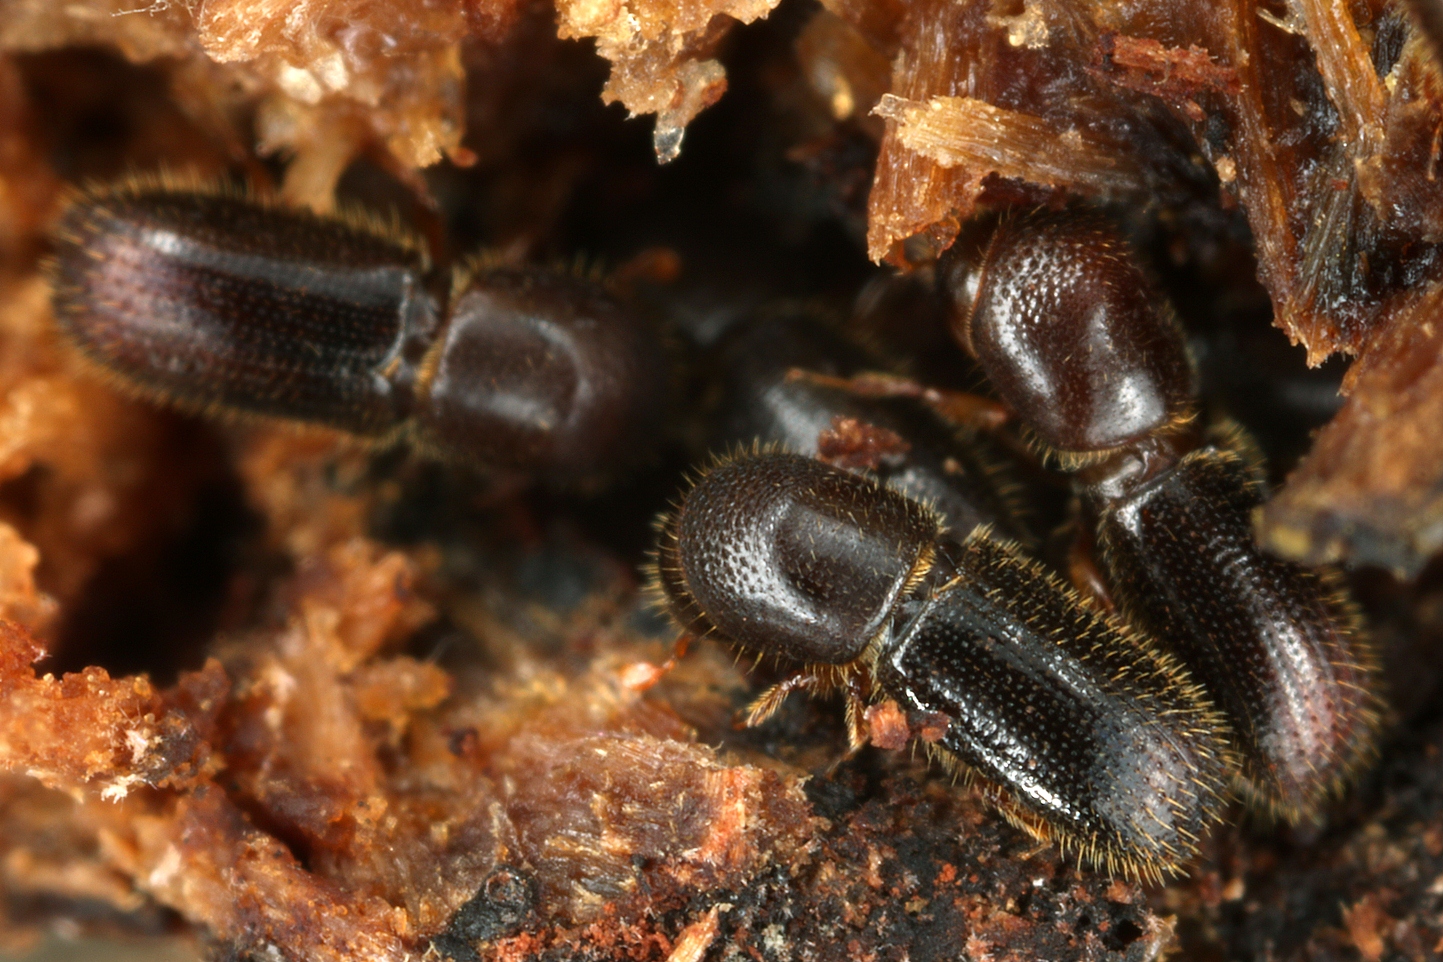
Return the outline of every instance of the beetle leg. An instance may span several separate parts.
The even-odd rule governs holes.
[[[868,729],[865,714],[869,691],[862,674],[855,671],[847,672],[842,681],[845,690],[846,704],[846,721],[848,732],[849,749],[846,758],[855,755],[868,741]]]
[[[849,377],[838,377],[798,368],[788,371],[788,380],[803,380],[818,386],[840,389],[866,398],[914,398],[930,406],[941,416],[952,423],[987,431],[997,431],[1011,419],[1011,413],[1004,405],[991,399],[971,393],[928,386],[906,377],[882,372],[868,371]]]
[[[778,711],[789,695],[796,691],[803,690],[817,691],[829,688],[829,680],[818,670],[810,666],[802,668],[770,687],[754,700],[748,708],[744,723],[745,727],[756,727],[767,721]]]
[[[1092,525],[1074,519],[1073,539],[1067,555],[1067,572],[1071,583],[1084,600],[1110,615],[1116,612],[1116,605],[1110,589],[1098,563],[1096,542]]]

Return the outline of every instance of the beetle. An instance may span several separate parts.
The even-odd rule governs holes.
[[[785,305],[755,313],[727,332],[704,362],[714,398],[706,413],[708,443],[713,451],[743,448],[759,443],[869,471],[890,487],[931,507],[955,536],[964,537],[979,525],[989,525],[998,536],[1027,545],[1033,542],[1006,460],[985,448],[980,432],[955,426],[914,398],[869,398],[827,380],[848,378],[879,366],[875,358],[806,309]],[[858,434],[852,439],[842,436],[849,427]]]
[[[968,233],[938,267],[953,308],[952,330],[1038,445],[1072,475],[1088,530],[1096,536],[1104,577],[1126,619],[1168,647],[1211,694],[1227,718],[1241,764],[1240,788],[1258,807],[1292,822],[1315,819],[1326,800],[1339,792],[1373,755],[1380,708],[1373,654],[1336,575],[1266,555],[1253,540],[1250,517],[1266,497],[1255,443],[1235,424],[1209,429],[1200,419],[1193,370],[1181,327],[1112,223],[1094,210],[1006,211],[990,227]]]
[[[868,478],[792,453],[758,451],[725,458],[705,472],[661,523],[654,584],[678,623],[692,636],[713,636],[751,652],[803,664],[800,670],[756,699],[748,723],[759,724],[794,690],[845,691],[854,746],[863,739],[859,718],[867,702],[889,697],[915,716],[943,719],[943,729],[926,747],[942,764],[978,776],[1003,815],[1038,838],[1053,840],[1085,862],[1128,877],[1159,881],[1192,858],[1207,827],[1219,818],[1233,761],[1219,733],[1226,727],[1184,669],[1143,635],[1089,605],[1059,579],[982,526],[955,540],[929,508]]]
[[[144,396],[201,411],[268,417],[335,428],[377,442],[405,439],[436,458],[562,486],[586,485],[613,475],[646,455],[656,437],[670,381],[670,365],[655,330],[596,281],[557,269],[473,264],[452,274],[434,267],[421,240],[362,211],[324,217],[216,185],[152,175],[80,191],[59,220],[50,267],[56,321],[67,338],[104,373]]]

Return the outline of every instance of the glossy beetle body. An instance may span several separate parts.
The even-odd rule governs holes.
[[[439,324],[440,299],[427,289],[427,261],[414,244],[364,229],[363,224],[262,207],[238,197],[194,192],[124,189],[77,199],[62,219],[53,271],[55,313],[61,328],[83,352],[123,379],[159,396],[186,399],[189,403],[317,422],[369,437],[387,434],[409,415],[418,368]]]
[[[944,269],[957,310],[954,331],[1037,440],[1071,470],[1100,547],[1103,566],[1124,616],[1179,656],[1227,714],[1241,761],[1243,790],[1265,807],[1292,820],[1311,817],[1371,753],[1377,711],[1370,655],[1347,605],[1328,576],[1263,554],[1252,538],[1249,515],[1264,497],[1254,472],[1233,449],[1251,447],[1244,439],[1210,445],[1197,426],[1190,365],[1180,329],[1151,289],[1116,230],[1097,215],[1067,211],[1004,216],[985,244],[953,254]]]
[[[1104,565],[1131,621],[1168,645],[1205,683],[1236,734],[1245,790],[1260,802],[1293,820],[1311,815],[1372,751],[1373,681],[1369,658],[1359,642],[1353,615],[1337,586],[1325,576],[1261,552],[1254,543],[1249,518],[1263,499],[1262,488],[1236,454],[1208,446],[1190,452],[1156,481],[1096,506],[1096,527]]]
[[[1228,760],[1217,734],[1223,725],[1183,670],[1119,623],[1096,612],[1036,564],[979,528],[959,543],[946,538],[935,514],[869,479],[796,455],[759,453],[723,462],[704,475],[663,523],[658,558],[658,583],[673,613],[688,630],[721,638],[756,653],[807,662],[819,688],[842,683],[855,699],[888,698],[915,712],[945,716],[948,726],[932,749],[945,763],[963,765],[994,788],[994,796],[1012,820],[1111,871],[1152,879],[1179,870],[1222,805]]]
[[[1002,790],[994,794],[1007,814],[1041,837],[1054,838],[1110,872],[1156,878],[1190,858],[1225,796],[1225,752],[1218,738],[1221,726],[1203,697],[1176,665],[1116,623],[1098,616],[1035,563],[983,535],[967,539],[956,556],[956,576],[910,612],[904,607],[893,636],[882,646],[875,669],[878,689],[912,711],[944,715],[950,723],[935,747]]]
[[[415,413],[419,441],[434,451],[480,466],[538,475],[555,483],[607,474],[636,461],[652,448],[660,432],[668,393],[669,373],[658,335],[594,282],[568,273],[531,269],[497,268],[475,271],[457,287],[445,329],[423,369],[426,401]]]
[[[696,634],[716,634],[756,651],[776,650],[797,661],[841,664],[855,660],[887,622],[893,610],[933,568],[937,519],[918,503],[891,492],[881,497],[872,483],[795,454],[742,457],[719,466],[689,492],[683,506],[664,523],[660,549],[662,581],[684,628]]]
[[[1196,381],[1175,318],[1159,304],[1124,240],[1099,216],[1063,212],[1004,218],[972,261],[964,248],[947,261],[943,270],[957,306],[954,334],[983,367],[989,379],[1023,422],[1056,451],[1070,453],[1106,451],[1140,441],[1190,413]]]
[[[608,473],[643,451],[656,433],[669,376],[656,336],[596,284],[573,276],[533,269],[479,269],[450,282],[432,269],[419,241],[358,216],[323,217],[216,190],[141,180],[78,196],[59,223],[52,273],[57,324],[85,355],[138,391],[193,408],[260,415],[325,425],[371,439],[405,435],[437,456],[495,471],[514,472],[566,484]]]

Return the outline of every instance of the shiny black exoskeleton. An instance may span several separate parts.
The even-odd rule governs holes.
[[[762,453],[723,461],[703,476],[662,524],[656,579],[673,614],[687,631],[807,665],[800,673],[759,698],[752,722],[773,710],[787,690],[843,688],[854,720],[868,700],[891,699],[915,716],[942,717],[946,728],[929,744],[936,757],[980,775],[1011,820],[1110,871],[1153,880],[1177,870],[1196,852],[1199,839],[1222,805],[1230,761],[1218,734],[1223,725],[1182,669],[1140,636],[1081,602],[1074,592],[982,527],[954,542],[930,509],[865,477],[799,455]]]
[[[369,438],[404,436],[437,457],[568,486],[609,474],[644,455],[658,434],[670,375],[656,334],[594,282],[553,270],[479,267],[452,279],[431,268],[421,241],[362,216],[320,217],[213,188],[140,180],[84,193],[74,200],[56,230],[53,299],[58,325],[85,355],[141,393],[195,408],[270,416],[324,425]]]
[[[1307,818],[1372,752],[1376,714],[1374,670],[1349,605],[1330,576],[1263,554],[1252,537],[1250,515],[1266,496],[1257,471],[1244,453],[1253,447],[1234,427],[1211,439],[1199,425],[1192,368],[1179,326],[1138,266],[1128,245],[1108,221],[1096,213],[1064,211],[1004,215],[993,229],[966,235],[941,266],[955,306],[954,332],[1033,436],[1071,472],[1101,551],[1103,573],[1126,619],[1178,656],[1217,702],[1232,728],[1246,793],[1285,819]]]
[[[880,364],[863,350],[817,320],[800,310],[776,310],[752,318],[728,333],[706,364],[717,396],[710,418],[711,450],[746,448],[758,443],[838,463],[825,448],[843,421],[859,425],[862,432],[883,434],[880,453],[858,463],[887,486],[934,509],[953,536],[964,537],[979,525],[988,525],[1001,537],[1021,542],[1031,541],[1011,499],[1012,483],[1000,458],[984,453],[977,433],[949,425],[925,404],[910,398],[871,398],[826,382],[876,370]]]

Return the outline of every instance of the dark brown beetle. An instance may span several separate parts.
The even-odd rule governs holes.
[[[261,415],[329,426],[374,440],[404,437],[437,457],[568,486],[607,476],[644,454],[657,436],[668,385],[668,366],[656,334],[596,283],[561,271],[478,266],[452,279],[433,269],[420,241],[364,215],[317,216],[223,190],[153,178],[82,192],[69,207],[56,230],[53,299],[58,325],[86,356],[136,391],[194,409]]]
[[[1246,794],[1289,821],[1310,818],[1373,752],[1378,706],[1371,655],[1335,577],[1265,555],[1254,542],[1249,517],[1266,496],[1248,439],[1233,427],[1210,439],[1199,423],[1192,366],[1178,323],[1153,290],[1117,229],[1095,212],[1066,211],[1007,214],[978,243],[960,242],[940,267],[955,306],[954,332],[1034,438],[1073,474],[1089,527],[1095,531],[1106,580],[1126,618],[1175,653],[1217,701],[1234,731]]]
[[[860,710],[871,699],[890,698],[914,715],[945,719],[945,730],[925,744],[941,762],[979,775],[1009,820],[1108,871],[1153,881],[1180,870],[1223,805],[1231,762],[1219,734],[1225,727],[1185,671],[1148,641],[1091,607],[1039,565],[979,527],[959,542],[946,537],[938,517],[924,506],[859,475],[795,454],[753,453],[720,462],[700,479],[662,524],[657,567],[658,586],[676,620],[691,634],[716,637],[755,653],[803,663],[803,669],[756,700],[750,721],[758,724],[794,689],[845,690],[855,745],[861,741]]]
[[[729,330],[704,364],[714,386],[708,433],[711,450],[746,449],[758,444],[824,459],[839,466],[867,470],[886,486],[931,507],[955,537],[964,537],[979,525],[989,525],[998,536],[1022,543],[1032,542],[1015,501],[1015,485],[999,452],[985,451],[979,432],[956,427],[917,399],[865,397],[828,381],[848,378],[879,367],[876,359],[803,309],[783,307],[759,313]],[[856,425],[863,434],[861,450],[844,446],[839,425]]]

